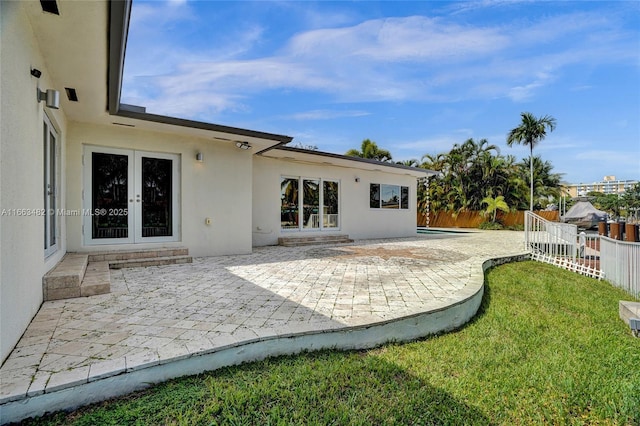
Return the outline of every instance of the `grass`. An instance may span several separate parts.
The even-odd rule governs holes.
[[[354,352],[329,351],[276,358],[171,381],[132,395],[85,408],[72,413],[59,413],[25,423],[40,425],[81,425],[166,424],[170,425],[339,424],[361,425],[426,424],[474,425],[479,424],[577,424],[640,425],[640,339],[633,338],[628,328],[618,317],[618,300],[632,298],[608,284],[539,263],[524,262],[497,267],[487,275],[487,289],[479,315],[469,324],[458,331],[407,344],[388,345],[374,350]]]

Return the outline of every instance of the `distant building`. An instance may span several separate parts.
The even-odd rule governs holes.
[[[608,176],[604,176],[602,181],[590,183],[568,184],[565,187],[568,194],[571,197],[585,196],[590,192],[598,192],[606,194],[623,194],[626,190],[631,189],[634,185],[638,183],[638,180],[617,180],[615,176],[610,175]]]

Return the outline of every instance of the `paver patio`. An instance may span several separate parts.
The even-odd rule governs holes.
[[[180,362],[231,347],[240,360],[252,359],[252,355],[239,356],[243,350],[270,354],[287,353],[287,348],[274,348],[274,337],[306,336],[306,341],[290,345],[290,351],[321,348],[331,341],[333,332],[365,328],[375,334],[377,327],[417,315],[439,311],[465,300],[482,288],[482,263],[489,259],[521,254],[524,250],[523,233],[507,231],[477,231],[472,233],[419,235],[414,238],[383,240],[362,240],[348,245],[296,247],[255,247],[253,254],[193,259],[195,263],[113,271],[111,294],[45,302],[12,353],[0,369],[0,410],[14,419],[22,412],[31,415],[39,413],[48,403],[45,396],[61,393],[60,399],[72,399],[65,403],[52,399],[51,409],[75,407],[71,390],[81,385],[127,375],[156,365],[175,369],[165,377],[180,375]],[[399,332],[379,341],[405,340],[417,337]],[[40,408],[15,408],[40,400]],[[337,347],[368,347],[369,340],[350,346],[336,344]],[[394,333],[389,329],[380,329],[380,333]],[[215,362],[201,368],[216,368]]]

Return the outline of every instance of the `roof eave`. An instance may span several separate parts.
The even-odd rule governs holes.
[[[273,151],[277,150],[309,155],[327,158],[332,158],[351,162],[364,163],[369,165],[373,165],[377,167],[381,167],[405,170],[414,173],[424,174],[427,177],[437,175],[438,172],[432,170],[414,167],[393,163],[378,161],[376,160],[331,153],[313,150],[309,150],[286,146],[277,146],[268,150]]]

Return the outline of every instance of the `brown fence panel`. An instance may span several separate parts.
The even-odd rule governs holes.
[[[430,212],[429,217],[429,226],[443,228],[478,228],[481,223],[487,220],[480,212],[474,211],[460,212],[455,218],[452,213],[446,212]],[[524,211],[517,211],[506,213],[499,212],[497,216],[504,226],[509,226],[524,225]],[[559,221],[559,211],[536,211],[535,213],[547,220],[557,222]],[[422,213],[418,213],[417,218],[417,226],[426,226],[426,215]]]

